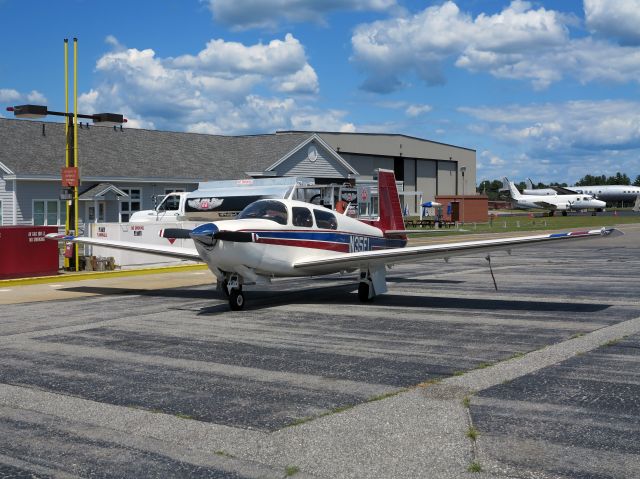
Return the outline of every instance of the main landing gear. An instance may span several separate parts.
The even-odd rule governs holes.
[[[359,276],[358,297],[361,302],[369,302],[377,295],[387,292],[385,265],[373,265],[366,269],[361,269]]]

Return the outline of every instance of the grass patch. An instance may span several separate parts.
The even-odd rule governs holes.
[[[562,230],[578,228],[587,228],[594,229],[619,225],[640,223],[640,215],[626,216],[593,216],[589,213],[566,216],[542,217],[529,218],[528,216],[495,216],[492,222],[482,223],[466,223],[460,226],[460,230],[445,228],[439,230],[438,236],[447,235],[459,235],[483,233],[496,233],[549,230]],[[433,233],[425,233],[426,235],[414,234],[410,237],[420,237],[429,236],[433,237]]]
[[[461,376],[465,374],[465,371],[454,371],[453,374],[453,376]]]
[[[373,402],[383,400],[397,395],[401,393],[406,391],[406,389],[402,389],[397,391],[393,391],[374,396],[366,400],[366,402]]]
[[[176,416],[175,417],[182,419],[187,419],[192,420],[193,418],[194,417],[187,414],[179,413],[178,413],[174,415]]]
[[[471,426],[470,426],[465,435],[473,441],[475,441],[477,438],[479,434],[479,433],[475,427]]]
[[[514,359],[516,359],[521,358],[525,356],[525,353],[521,352],[515,352],[508,358],[509,360]]]
[[[300,471],[299,467],[295,466],[287,466],[285,469],[285,477],[290,477],[296,474]]]
[[[480,363],[475,369],[484,369],[493,366],[493,363],[483,362],[484,363]]]
[[[480,464],[476,461],[474,461],[467,467],[468,472],[472,472],[477,473],[482,471],[482,468]]]
[[[575,339],[581,337],[582,337],[586,334],[582,332],[578,332],[580,333],[576,333],[570,336],[570,339]]]
[[[470,407],[471,399],[469,396],[465,396],[462,402],[462,403],[465,408],[469,408]]]
[[[619,343],[620,339],[612,339],[614,340],[610,340],[603,344],[604,347],[610,347],[615,345]]]
[[[443,379],[444,378],[433,378],[435,379],[428,380],[418,384],[416,387],[424,388],[426,387],[440,383]]]

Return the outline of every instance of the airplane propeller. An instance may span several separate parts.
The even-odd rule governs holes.
[[[159,236],[168,239],[193,239],[212,247],[217,240],[233,242],[253,242],[254,238],[252,233],[239,231],[220,231],[215,224],[210,223],[199,226],[192,230],[188,229],[174,228],[167,228],[159,231]]]
[[[192,230],[179,228],[167,228],[159,230],[159,236],[164,238],[171,239],[189,239],[191,238],[190,234]]]

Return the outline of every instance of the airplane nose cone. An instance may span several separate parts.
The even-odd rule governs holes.
[[[209,246],[213,246],[217,240],[213,237],[219,230],[217,226],[213,223],[208,223],[199,226],[194,229],[190,232],[190,237],[194,240]]]

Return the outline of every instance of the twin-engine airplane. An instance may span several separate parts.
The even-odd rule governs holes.
[[[506,250],[531,244],[599,237],[621,233],[613,229],[582,231],[408,247],[397,189],[393,171],[378,170],[378,192],[379,216],[368,220],[357,219],[329,210],[323,206],[285,199],[262,199],[250,204],[234,219],[201,224],[192,230],[178,229],[164,229],[160,235],[168,238],[193,238],[196,250],[185,248],[51,234],[46,238],[164,255],[178,258],[204,261],[215,275],[224,294],[228,296],[231,310],[241,310],[245,303],[243,285],[269,282],[272,277],[307,276],[359,270],[358,296],[363,303],[387,291],[386,278],[386,266],[396,263],[410,262],[499,250]]]
[[[503,180],[503,185],[507,185],[516,208],[525,209],[533,209],[538,208],[548,210],[551,217],[555,211],[560,211],[564,217],[568,211],[577,211],[591,209],[595,211],[605,208],[606,202],[596,199],[592,195],[582,194],[544,195],[525,195],[520,193],[513,182],[510,182],[506,176]]]

